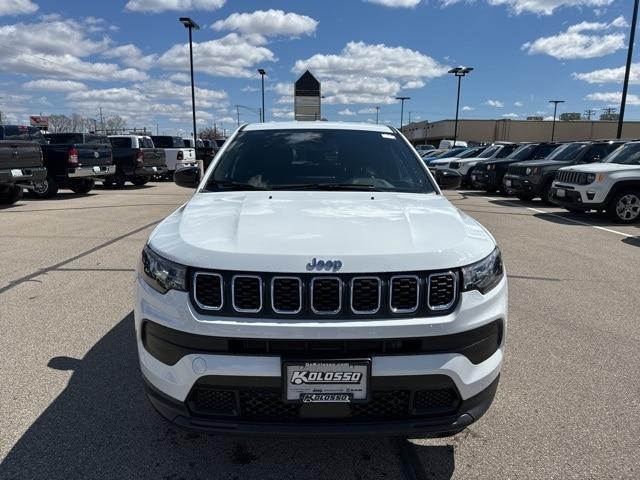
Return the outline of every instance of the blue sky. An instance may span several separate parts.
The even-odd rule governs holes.
[[[450,66],[469,65],[476,69],[462,82],[462,118],[523,118],[529,115],[550,116],[549,98],[565,99],[560,111],[581,111],[618,105],[632,10],[631,0],[259,0],[113,0],[102,2],[71,0],[0,0],[0,78],[4,86],[0,101],[5,121],[27,122],[30,114],[76,113],[95,118],[101,106],[105,116],[122,115],[130,127],[152,127],[168,133],[190,133],[190,94],[188,82],[187,32],[176,19],[184,15],[193,17],[203,28],[194,33],[199,128],[221,123],[227,130],[234,127],[237,103],[250,108],[241,108],[241,121],[256,121],[260,99],[258,67],[267,69],[266,118],[285,120],[292,114],[292,83],[306,67],[323,81],[324,114],[329,120],[374,121],[376,105],[380,106],[380,121],[399,123],[400,106],[393,98],[400,94],[412,97],[405,107],[405,124],[411,111],[412,120],[437,120],[454,116],[456,82],[446,71]],[[640,119],[640,67],[634,69],[626,119]]]

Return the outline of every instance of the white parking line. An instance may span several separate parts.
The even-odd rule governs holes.
[[[503,199],[499,199],[488,197],[481,197],[491,201],[496,201],[500,200],[511,204],[517,207],[548,215],[577,224],[590,227],[607,232],[616,234],[622,236],[626,238],[633,238],[634,236],[619,231],[604,227],[598,226],[563,216],[535,208],[529,207],[525,207],[520,205],[515,202]]]

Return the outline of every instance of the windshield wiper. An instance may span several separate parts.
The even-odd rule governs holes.
[[[213,180],[208,183],[207,187],[215,186],[222,187],[239,190],[265,190],[265,188],[244,183],[240,182],[228,181],[219,181]]]
[[[318,183],[314,184],[307,184],[289,185],[275,186],[270,189],[275,190],[342,190],[365,191],[380,191],[382,190],[373,185],[369,184],[347,184],[325,183]]]

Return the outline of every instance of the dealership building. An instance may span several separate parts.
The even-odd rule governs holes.
[[[490,120],[464,119],[458,121],[458,139],[474,143],[491,143],[497,141],[526,142],[532,142],[551,141],[553,121],[543,120],[520,120],[508,119]],[[617,136],[617,121],[582,120],[562,121],[556,121],[554,139],[558,141],[571,141],[605,139],[612,139]],[[454,138],[455,121],[448,119],[434,122],[423,121],[411,123],[403,127],[402,131],[409,141],[415,145],[422,144],[431,144],[437,147],[441,140]],[[623,133],[623,138],[632,139],[640,139],[640,122],[624,122]]]

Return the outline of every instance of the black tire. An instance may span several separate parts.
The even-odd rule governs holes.
[[[57,193],[59,188],[58,184],[54,178],[49,176],[41,182],[34,184],[32,189],[30,190],[30,194],[36,198],[42,199],[46,199],[54,197]]]
[[[567,206],[566,210],[567,210],[571,213],[578,214],[582,214],[586,212],[586,210],[577,208],[568,208]]]
[[[486,191],[488,193],[494,193],[498,191],[498,188],[494,187],[487,187],[483,190]]]
[[[518,194],[517,197],[519,199],[522,201],[532,201],[534,197],[533,195],[529,194]]]
[[[613,196],[606,209],[608,216],[613,220],[622,224],[631,224],[640,221],[640,191],[634,190],[623,190],[613,195]]]
[[[134,177],[131,181],[132,184],[138,186],[142,186],[149,182],[150,178],[149,177],[145,177],[139,176],[141,177]]]
[[[0,205],[11,205],[21,200],[23,196],[23,188],[18,186],[9,186],[4,190],[0,191]]]
[[[552,206],[554,205],[552,201],[551,200],[551,185],[546,185],[543,189],[540,194],[540,197],[542,201],[545,205]]]
[[[92,179],[84,179],[86,180],[75,181],[71,184],[70,188],[74,193],[79,194],[87,194],[93,189],[95,185],[95,181]]]
[[[103,181],[103,185],[108,188],[112,188],[119,189],[124,187],[126,180],[126,176],[122,170],[118,168],[115,174],[107,177]]]

